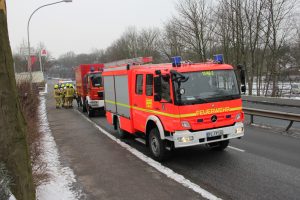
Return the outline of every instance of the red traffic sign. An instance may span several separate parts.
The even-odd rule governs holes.
[[[44,49],[42,49],[41,52],[41,56],[47,56],[47,51]]]

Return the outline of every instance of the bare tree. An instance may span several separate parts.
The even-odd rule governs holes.
[[[212,33],[211,27],[209,25],[211,21],[211,11],[210,13],[211,8],[207,5],[207,1],[203,0],[181,0],[177,5],[177,11],[179,16],[174,17],[174,25],[176,25],[176,29],[179,30],[179,37],[181,37],[181,40],[184,41],[185,47],[192,55],[190,59],[201,61],[206,61],[207,57],[208,46],[208,42],[211,40],[210,37]]]
[[[35,190],[32,177],[32,173],[28,148],[26,137],[26,125],[20,107],[17,94],[15,77],[14,75],[12,54],[9,42],[7,26],[6,7],[5,0],[0,0],[0,53],[1,51],[0,60],[0,106],[0,160],[4,162],[13,179],[12,191],[17,199],[27,200],[31,200],[35,199]]]

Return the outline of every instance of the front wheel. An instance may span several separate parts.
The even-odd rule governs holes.
[[[82,106],[82,112],[87,112],[86,107],[86,103],[83,99],[82,97],[81,99],[81,103],[80,103]]]
[[[159,161],[163,161],[166,157],[166,148],[164,141],[160,139],[159,130],[157,128],[153,128],[150,132],[148,140],[150,151],[154,159]]]
[[[88,102],[86,102],[86,110],[89,117],[94,117],[95,113],[95,109],[94,111],[88,104]]]
[[[221,151],[222,151],[227,148],[229,144],[229,140],[225,140],[225,141],[216,142],[212,143],[209,144],[209,146],[212,150]]]

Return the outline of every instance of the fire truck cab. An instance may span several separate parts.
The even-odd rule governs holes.
[[[242,108],[241,94],[233,67],[226,64],[212,63],[192,63],[182,64],[179,58],[174,58],[173,63],[167,64],[159,64],[116,66],[105,68],[103,73],[105,93],[104,98],[107,121],[114,126],[121,138],[126,136],[126,134],[136,134],[144,137],[153,157],[158,160],[164,159],[168,150],[175,148],[187,147],[195,145],[206,144],[214,149],[221,150],[225,149],[228,145],[230,139],[237,138],[241,138],[244,134],[244,124],[243,126],[244,115]]]

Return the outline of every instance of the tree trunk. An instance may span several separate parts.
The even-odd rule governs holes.
[[[4,162],[9,172],[13,179],[13,184],[11,187],[12,192],[18,200],[31,200],[35,199],[35,193],[30,162],[30,156],[29,156],[25,130],[26,126],[23,116],[21,112],[17,94],[15,79],[13,68],[13,59],[8,36],[6,12],[5,0],[0,0],[0,145],[0,160]]]

